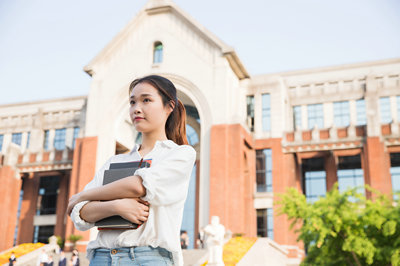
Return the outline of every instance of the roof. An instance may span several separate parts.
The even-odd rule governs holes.
[[[84,67],[84,71],[92,76],[94,65],[109,54],[113,52],[113,48],[119,44],[119,42],[123,41],[124,37],[138,22],[143,16],[147,16],[156,15],[162,13],[171,12],[173,13],[191,25],[201,36],[209,41],[221,50],[222,55],[227,59],[233,71],[239,79],[244,79],[250,77],[248,73],[233,48],[225,43],[208,30],[202,25],[196,21],[188,14],[170,0],[149,0],[141,11],[119,33],[113,39],[90,63]]]

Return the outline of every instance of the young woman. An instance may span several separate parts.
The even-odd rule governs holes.
[[[180,229],[189,182],[196,155],[194,149],[187,144],[185,125],[186,116],[184,107],[181,101],[177,99],[175,87],[171,81],[160,76],[150,75],[133,81],[129,87],[130,105],[130,117],[137,131],[142,133],[142,145],[136,145],[130,153],[112,156],[98,171],[92,181],[87,185],[83,191],[71,197],[67,210],[77,230],[87,230],[94,226],[94,222],[109,216],[118,215],[134,223],[141,224],[138,229],[130,230],[99,230],[96,240],[90,242],[87,247],[88,256],[91,265],[183,265],[182,251],[180,245]],[[136,161],[152,159],[151,167],[138,169],[133,176],[127,177],[103,186],[102,185],[104,170],[109,169],[110,163]]]

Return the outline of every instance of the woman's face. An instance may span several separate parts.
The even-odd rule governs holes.
[[[168,105],[164,107],[161,96],[159,94],[156,88],[148,83],[144,82],[136,85],[132,90],[130,97],[130,116],[133,124],[138,132],[147,133],[163,130],[165,133],[165,124],[167,119],[169,115],[172,111],[172,108]]]

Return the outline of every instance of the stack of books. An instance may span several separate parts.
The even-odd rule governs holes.
[[[123,178],[134,175],[135,171],[140,168],[146,167],[150,167],[151,161],[147,160],[143,161],[143,159],[140,161],[131,162],[115,163],[111,163],[109,170],[105,170],[104,174],[103,185],[105,185]],[[131,222],[125,219],[120,216],[111,216],[98,221],[95,224],[99,230],[108,230],[117,229],[115,230],[124,229],[136,229],[139,225]]]

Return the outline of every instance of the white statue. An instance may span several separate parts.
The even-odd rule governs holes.
[[[208,265],[216,266],[220,266],[224,265],[223,258],[223,249],[225,229],[223,225],[219,223],[219,216],[212,216],[211,220],[211,224],[207,225],[204,229],[204,232],[207,237],[206,240],[208,252],[209,254]]]

